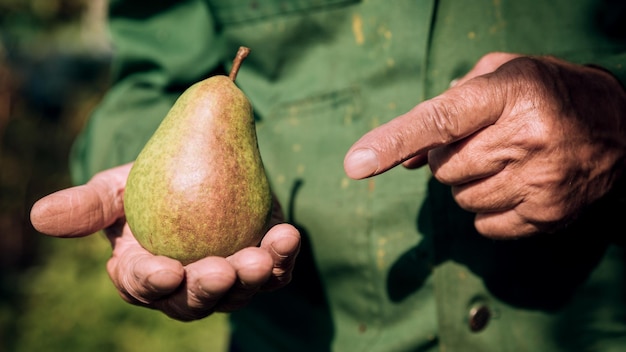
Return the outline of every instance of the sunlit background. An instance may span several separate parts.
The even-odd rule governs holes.
[[[111,51],[106,34],[106,0],[0,0],[0,283],[0,351],[50,352],[97,351],[224,351],[226,329],[223,315],[217,315],[199,322],[185,323],[174,321],[158,312],[132,306],[121,300],[107,277],[105,266],[110,253],[108,242],[100,233],[84,239],[65,240],[49,238],[36,232],[30,224],[28,214],[33,203],[42,196],[70,185],[67,163],[71,143],[108,86],[108,67]]]

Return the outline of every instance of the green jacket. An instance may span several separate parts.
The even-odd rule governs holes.
[[[626,349],[626,274],[623,248],[614,244],[616,237],[625,235],[619,216],[625,208],[608,198],[566,232],[514,241],[495,241],[479,236],[472,226],[473,217],[454,204],[448,188],[432,180],[427,168],[409,171],[400,167],[378,177],[361,181],[348,180],[341,166],[346,150],[364,133],[446,89],[452,79],[464,75],[483,54],[495,51],[553,55],[576,62],[602,65],[626,83],[626,7],[621,1],[405,0],[203,0],[113,1],[110,8],[110,27],[115,50],[114,85],[95,112],[73,149],[72,169],[75,182],[81,183],[100,170],[133,160],[180,93],[197,80],[228,70],[239,45],[252,48],[236,80],[255,108],[260,148],[273,188],[284,207],[289,222],[301,228],[304,244],[292,283],[286,289],[257,296],[250,306],[231,315],[234,342],[244,351],[612,351]]]

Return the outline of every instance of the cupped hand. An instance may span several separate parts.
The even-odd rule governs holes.
[[[262,240],[259,246],[246,248],[226,258],[218,257],[208,257],[185,266],[173,259],[162,256],[155,256],[148,252],[137,242],[124,219],[123,196],[126,180],[132,164],[126,164],[97,174],[87,184],[62,190],[47,196],[36,202],[31,211],[31,222],[39,232],[56,237],[80,237],[90,235],[103,230],[112,245],[112,255],[107,264],[108,274],[123,299],[130,303],[159,310],[177,320],[188,321],[203,318],[215,312],[228,312],[244,307],[257,292],[275,290],[289,283],[300,244],[300,234],[292,225],[281,223],[280,207],[275,203],[273,225]]]
[[[344,162],[345,171],[351,178],[360,179],[377,175],[401,164],[409,168],[419,167],[428,162],[435,178],[452,187],[453,197],[462,208],[476,213],[475,226],[479,232],[490,237],[515,237],[559,230],[572,221],[590,204],[607,194],[624,173],[626,154],[626,93],[617,80],[607,72],[597,68],[572,64],[553,57],[527,57],[505,53],[491,53],[482,58],[469,73],[443,94],[418,105],[408,112],[366,134],[349,149]]]

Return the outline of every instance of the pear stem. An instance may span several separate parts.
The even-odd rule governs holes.
[[[248,55],[250,51],[249,47],[241,46],[238,50],[236,56],[233,61],[233,65],[229,75],[229,78],[234,82],[238,73],[240,67],[243,61]]]

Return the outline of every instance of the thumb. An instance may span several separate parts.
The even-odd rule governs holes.
[[[349,149],[344,160],[344,168],[347,175],[354,179],[362,179],[382,173],[410,158],[425,153],[434,148],[455,142],[495,122],[502,113],[506,104],[505,94],[490,73],[473,79],[452,88],[435,98],[425,101],[406,113],[369,132],[362,137]]]
[[[78,237],[90,235],[111,225],[119,218],[124,215],[123,204],[123,194],[127,177],[133,163],[124,165],[104,171],[95,175],[87,184],[58,191],[42,198],[33,205],[30,215],[31,223],[36,230],[45,234],[58,237]]]

